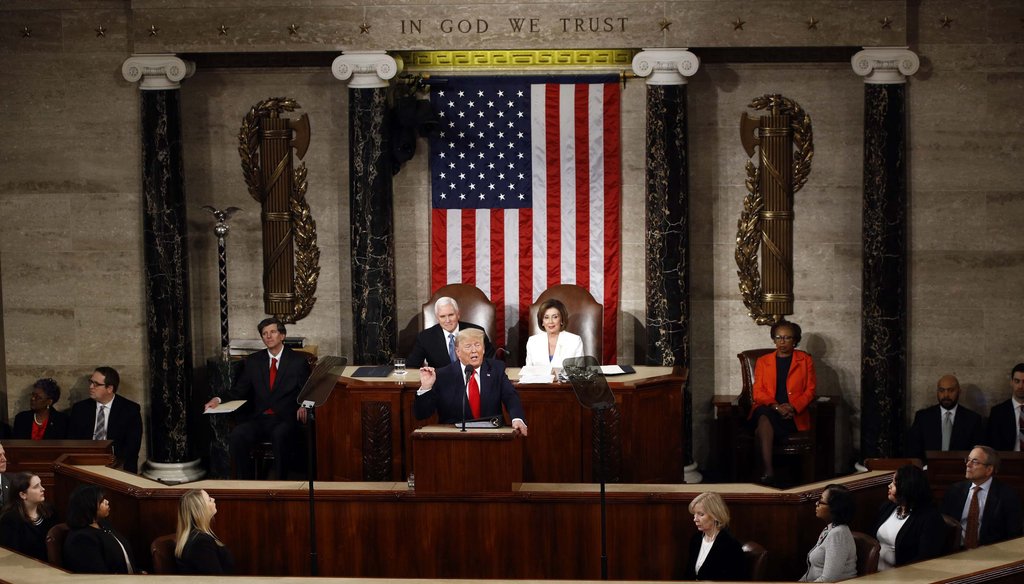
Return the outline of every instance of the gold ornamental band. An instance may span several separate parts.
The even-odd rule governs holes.
[[[790,127],[786,126],[781,128],[771,127],[761,127],[759,130],[761,136],[787,136],[791,135],[792,131]]]
[[[295,294],[293,293],[267,292],[266,297],[267,301],[274,302],[292,302],[295,298]]]
[[[790,293],[789,294],[783,293],[763,293],[762,296],[762,300],[767,303],[770,302],[792,302],[794,299],[794,295]]]
[[[278,212],[266,212],[261,214],[261,216],[264,221],[285,222],[291,222],[291,217],[290,213]]]
[[[793,219],[795,215],[794,211],[772,210],[761,210],[760,217],[764,220],[782,220]]]
[[[262,129],[262,137],[265,139],[278,139],[291,140],[292,136],[292,130],[289,128],[282,129]]]
[[[576,68],[631,69],[632,60],[638,51],[631,49],[550,50],[494,50],[420,51],[398,52],[407,71],[434,69],[475,69]]]

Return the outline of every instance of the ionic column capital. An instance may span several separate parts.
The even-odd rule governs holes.
[[[681,85],[687,83],[687,77],[692,76],[699,69],[700,61],[696,55],[684,48],[646,48],[633,58],[632,65],[633,70],[638,76],[647,77],[646,85]]]
[[[906,83],[906,77],[918,72],[920,61],[917,55],[907,47],[866,47],[852,57],[851,64],[855,73],[864,77],[865,84],[901,84]]]
[[[344,81],[351,79],[348,86],[353,89],[368,88],[383,88],[389,85],[388,81],[397,75],[403,68],[402,61],[389,55],[384,51],[350,51],[338,56],[332,63],[332,72],[337,79]]]
[[[139,86],[140,90],[158,90],[179,89],[181,80],[192,76],[195,71],[195,63],[181,59],[172,54],[153,54],[149,55],[134,55],[125,60],[122,66],[122,75],[128,82],[136,82],[142,80]]]

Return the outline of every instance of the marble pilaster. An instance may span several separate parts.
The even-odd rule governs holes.
[[[647,152],[646,169],[646,348],[647,364],[689,366],[689,319],[691,286],[689,272],[689,187],[687,105],[687,78],[697,71],[700,59],[686,49],[646,49],[636,55],[633,61],[634,73],[647,78],[646,147]],[[684,436],[686,463],[692,463],[692,395],[687,388],[684,392]]]
[[[400,63],[382,51],[345,53],[334,60],[332,71],[338,79],[349,81],[349,110],[351,261],[353,332],[353,362],[361,364],[389,363],[397,347],[397,324],[392,167],[389,154],[387,91],[388,81],[398,73],[401,67]]]
[[[172,55],[132,56],[124,62],[122,69],[125,80],[140,81],[143,182],[143,235],[146,278],[146,308],[150,410],[149,429],[149,458],[163,465],[148,468],[145,473],[160,477],[167,473],[176,480],[201,474],[192,460],[189,426],[193,379],[190,323],[188,261],[179,82],[195,70],[190,64]]]
[[[906,77],[916,72],[919,62],[917,56],[905,47],[867,48],[857,53],[851,60],[855,73],[865,77],[863,188],[863,224],[861,402],[861,459],[873,457],[896,457],[902,455],[907,395],[908,283],[907,230],[908,225],[906,149]]]

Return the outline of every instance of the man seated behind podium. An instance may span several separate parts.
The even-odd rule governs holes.
[[[466,420],[502,415],[502,403],[512,419],[512,428],[524,436],[528,435],[524,414],[518,394],[505,373],[505,366],[501,361],[484,358],[485,335],[481,329],[463,329],[455,339],[456,362],[437,369],[428,366],[420,368],[421,386],[414,401],[414,413],[417,419],[427,419],[436,412],[441,424],[454,424]]]
[[[286,327],[279,319],[271,317],[258,323],[258,331],[267,350],[255,352],[246,358],[243,369],[233,387],[222,396],[226,400],[246,399],[249,403],[245,405],[250,415],[247,420],[237,425],[229,435],[229,450],[239,479],[254,478],[250,458],[253,447],[261,441],[270,440],[278,479],[285,479],[291,454],[288,450],[297,427],[296,420],[306,423],[306,409],[298,407],[297,397],[310,375],[310,367],[304,355],[284,346]],[[205,410],[215,407],[222,402],[222,397],[214,397],[205,404]]]
[[[460,312],[456,300],[450,297],[441,297],[434,303],[434,310],[438,323],[420,332],[417,336],[415,345],[407,360],[406,367],[419,368],[425,364],[437,368],[456,362],[455,349],[455,340],[461,330],[471,329],[484,330],[481,326],[465,321],[460,322]],[[494,358],[495,348],[484,333],[484,358]]]
[[[957,378],[952,375],[944,375],[937,383],[936,393],[938,404],[917,411],[908,438],[908,447],[907,456],[925,460],[925,453],[929,450],[955,451],[960,450],[971,450],[974,446],[985,442],[983,421],[980,415],[958,403],[960,392],[960,386]]]

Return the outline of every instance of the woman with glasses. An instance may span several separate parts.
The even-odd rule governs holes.
[[[756,363],[751,410],[749,416],[761,454],[763,472],[759,482],[769,485],[775,484],[772,450],[773,444],[798,431],[810,430],[810,417],[808,407],[816,397],[816,375],[812,357],[807,353],[796,350],[802,335],[800,326],[795,323],[783,320],[771,326],[770,335],[775,344],[776,350],[759,358]]]
[[[926,476],[923,470],[913,465],[905,465],[898,469],[888,487],[888,500],[882,506],[872,531],[880,544],[879,571],[917,561],[933,558],[942,554],[947,531],[945,523],[940,513],[933,503],[931,490]]]
[[[816,517],[824,521],[826,525],[815,544],[807,555],[807,569],[799,582],[833,582],[856,577],[857,560],[856,545],[848,525],[854,514],[854,503],[852,495],[844,485],[831,484],[826,486],[815,506]]]
[[[61,389],[55,380],[51,378],[42,378],[35,382],[29,397],[29,410],[18,413],[15,418],[12,435],[13,439],[29,439],[33,440],[54,439],[63,439],[67,438],[68,422],[67,415],[54,409],[54,404],[60,399]]]
[[[0,519],[0,545],[43,561],[47,559],[45,539],[48,531],[56,522],[51,508],[45,501],[44,489],[38,476],[32,473],[25,472],[11,475],[11,500],[5,507]]]

